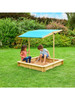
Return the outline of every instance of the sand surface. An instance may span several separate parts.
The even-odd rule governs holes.
[[[42,65],[46,65],[52,63],[47,61],[45,62],[44,64],[42,60],[42,62],[38,61],[39,62],[33,61],[30,62],[33,64]]]

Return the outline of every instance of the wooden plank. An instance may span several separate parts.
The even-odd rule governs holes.
[[[28,38],[28,49],[30,52],[30,38]],[[29,55],[30,57],[30,53],[29,51]]]
[[[53,65],[52,65],[45,67],[45,70],[48,70],[53,68]]]
[[[55,60],[54,61],[55,56],[55,37],[53,32],[53,63]]]
[[[33,65],[27,65],[23,63],[20,63],[20,66],[27,68],[36,70],[41,71],[42,71],[42,67],[38,67]]]
[[[60,62],[63,64],[63,61]]]
[[[57,31],[56,31],[49,34],[43,37],[44,38],[49,36],[53,34],[53,33],[57,33],[63,31],[61,30]]]
[[[31,69],[38,70],[38,71],[42,71],[42,67],[40,67],[32,66]]]
[[[21,63],[27,65],[31,65],[40,67],[44,67],[43,66],[35,64],[23,62],[24,61],[18,61],[18,63]]]
[[[45,67],[42,67],[42,72],[46,72],[46,71]]]
[[[45,68],[45,70],[47,70],[51,69],[60,65],[62,65],[62,61],[59,62],[51,65],[50,65]]]
[[[64,59],[54,58],[48,58],[46,59],[51,59],[54,60],[52,59],[58,60],[62,60]],[[33,57],[32,59],[37,58],[40,56],[35,56],[37,57]]]
[[[43,37],[44,38],[49,36],[53,34],[54,33],[49,33],[49,34]]]
[[[20,63],[18,61],[18,66],[20,66]]]
[[[64,61],[61,59],[59,60],[54,62],[43,66],[44,67],[51,66],[51,65]]]

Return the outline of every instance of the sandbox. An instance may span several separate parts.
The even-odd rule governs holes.
[[[44,72],[47,70],[51,69],[55,67],[63,64],[63,59],[58,59],[54,58],[56,59],[51,58],[47,58],[46,61],[46,63],[44,64],[42,63],[43,62],[43,58],[42,57],[42,61],[40,64],[39,60],[38,62],[36,62],[38,57],[35,57],[31,59],[31,63],[27,63],[24,61],[18,61],[18,66],[20,66],[32,69]]]
[[[47,37],[51,35],[53,35],[53,58],[48,58],[47,57],[46,62],[47,63],[43,64],[43,59],[42,57],[42,61],[41,64],[38,60],[38,62],[36,62],[38,57],[35,57],[31,59],[31,63],[27,63],[23,61],[18,61],[18,66],[20,66],[28,68],[33,69],[44,72],[47,70],[51,69],[55,67],[63,64],[63,59],[56,59],[55,56],[55,34],[62,31],[63,30],[55,29],[41,29],[37,30],[29,31],[19,36],[21,38],[26,38],[24,39],[28,38],[28,49],[30,52],[30,39],[33,38],[37,38],[35,39],[40,38],[42,39]],[[29,51],[29,55],[30,57],[30,53]]]

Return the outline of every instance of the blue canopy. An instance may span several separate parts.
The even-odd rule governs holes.
[[[19,36],[20,37],[33,38],[43,38],[53,34],[54,33],[56,33],[61,31],[63,30],[53,29],[41,29],[37,30],[29,31]]]

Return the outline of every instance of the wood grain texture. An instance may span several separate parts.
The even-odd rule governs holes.
[[[49,34],[43,37],[43,38],[47,37],[51,35],[53,35],[53,33],[57,33],[63,31],[61,30],[57,31],[56,31]]]
[[[30,52],[30,38],[28,38],[28,49]],[[29,51],[29,55],[30,57],[30,53]]]
[[[55,36],[53,32],[53,63],[55,60],[54,61],[55,56]]]

